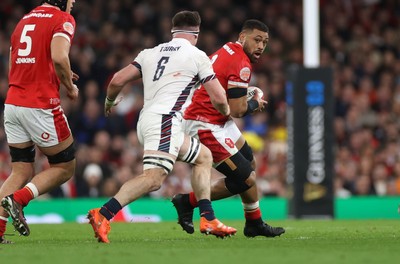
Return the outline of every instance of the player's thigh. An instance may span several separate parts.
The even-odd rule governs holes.
[[[240,149],[240,148],[244,143],[245,140],[240,130],[237,126],[235,122],[231,119],[229,119],[224,125],[224,129],[229,136],[234,142],[237,148]]]
[[[237,131],[228,129],[224,126],[212,124],[207,123],[199,121],[191,121],[186,127],[188,131],[196,131],[198,137],[201,143],[205,145],[208,149],[209,148],[212,154],[214,165],[219,163],[238,152],[238,150],[234,143],[237,135],[231,131],[235,132]]]
[[[5,104],[4,111],[4,127],[7,139],[8,145],[18,148],[25,148],[30,146],[33,144],[29,132],[25,128],[23,124],[19,118],[19,112],[21,108],[13,105]]]
[[[191,164],[203,166],[207,166],[211,167],[212,163],[212,156],[211,152],[205,145],[201,144],[199,140],[197,138],[193,137],[183,134],[184,140],[183,144],[182,144],[178,158],[182,161]]]
[[[184,141],[184,138],[180,123],[173,115],[163,115],[142,113],[137,126],[138,138],[144,149],[144,153],[143,162],[144,170],[152,168],[163,168],[168,174],[172,169],[174,164],[179,154],[180,149]]]

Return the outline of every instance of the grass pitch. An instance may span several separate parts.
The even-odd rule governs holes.
[[[186,263],[190,264],[200,263],[204,264],[217,263],[242,264],[261,263],[280,263],[313,264],[339,263],[360,264],[376,263],[389,264],[400,263],[400,222],[393,220],[353,221],[323,220],[287,220],[278,222],[271,221],[271,225],[280,225],[286,228],[286,233],[280,237],[274,238],[257,237],[250,239],[243,235],[243,221],[224,221],[224,223],[235,227],[239,230],[236,236],[225,239],[218,239],[213,236],[202,235],[198,231],[191,235],[187,234],[174,222],[152,223],[111,223],[112,229],[109,235],[111,244],[100,244],[94,239],[91,227],[87,224],[72,223],[48,225],[31,225],[31,233],[30,237],[7,236],[14,244],[0,244],[0,257],[1,263],[57,264],[104,263],[155,263],[159,264]],[[11,233],[12,228],[9,224],[7,233]]]

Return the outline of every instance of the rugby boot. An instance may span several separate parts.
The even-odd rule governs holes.
[[[21,236],[22,235],[25,236],[29,236],[30,232],[30,230],[23,213],[23,207],[13,199],[13,195],[8,195],[1,200],[1,205],[5,210],[11,217],[13,221],[12,223],[15,228],[15,230],[19,232]]]
[[[225,225],[217,219],[211,220],[213,221],[208,221],[205,217],[201,217],[200,220],[200,232],[207,235],[211,234],[217,237],[223,238],[227,236],[231,236],[236,234],[237,230],[235,228],[231,227]]]
[[[96,208],[89,211],[87,216],[95,234],[95,238],[97,238],[99,243],[100,242],[105,243],[110,243],[109,239],[108,238],[108,233],[109,233],[111,229],[109,221],[100,213],[100,208]]]
[[[13,244],[13,242],[5,239],[4,235],[2,236],[0,236],[0,244]]]
[[[261,222],[261,223],[254,225],[249,225],[247,222],[244,228],[244,235],[247,237],[265,236],[266,237],[274,237],[279,236],[285,233],[285,229],[281,227],[273,227],[267,224],[268,223]]]
[[[177,212],[178,216],[178,223],[183,229],[185,231],[190,234],[194,233],[193,216],[193,209],[191,205],[184,202],[183,195],[184,194],[176,194],[171,200]]]

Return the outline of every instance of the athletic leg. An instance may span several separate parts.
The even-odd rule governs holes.
[[[193,168],[191,180],[192,182],[192,187],[194,191],[193,195],[197,198],[200,214],[200,232],[207,234],[212,234],[218,237],[223,237],[233,235],[236,233],[236,229],[224,225],[215,217],[210,198],[210,185],[212,161],[212,156],[210,150],[193,138],[186,136],[180,152],[179,158],[183,161],[193,164]],[[178,221],[187,233],[193,233],[194,231],[192,220],[187,226],[181,224],[183,219],[178,213]],[[193,210],[190,210],[190,218],[192,218]],[[178,211],[179,210],[178,205],[174,204]]]
[[[252,184],[250,188],[240,194],[242,202],[245,215],[246,222],[245,226],[244,231],[245,236],[250,237],[261,236],[272,237],[279,236],[285,232],[285,229],[281,227],[273,227],[264,222],[262,219],[261,208],[260,210],[259,203],[258,190],[255,177],[256,176],[254,173],[254,177],[251,177]],[[255,171],[256,165],[252,150],[241,135],[240,138],[236,141],[236,145],[243,157],[244,157],[250,162],[253,170]]]
[[[28,160],[23,161],[25,162],[20,161],[16,161],[12,162],[12,169],[11,173],[0,188],[0,200],[6,196],[11,194],[15,191],[23,187],[33,176],[34,170],[33,163]],[[4,233],[6,229],[6,225],[9,215],[1,205],[0,210],[0,243],[6,243],[10,241],[4,239]],[[17,145],[22,149],[27,149],[33,148],[33,142],[26,142],[28,143]],[[23,153],[27,153],[24,150]]]
[[[198,121],[185,120],[185,132],[192,136],[198,137],[202,143],[208,147],[211,151],[213,156],[214,162],[218,159],[222,160],[230,156],[233,152],[237,151],[232,140],[228,141],[225,141],[224,129],[219,126]],[[178,222],[186,232],[190,234],[194,232],[193,221],[193,208],[198,207],[198,198],[194,191],[188,194],[177,194],[171,199],[177,211],[178,217]],[[213,185],[209,199],[213,198],[216,193],[214,188],[219,185]],[[221,188],[222,192],[227,193],[224,184]],[[210,168],[207,174],[211,175],[211,170]]]
[[[155,115],[150,115],[145,118],[142,116],[138,124],[138,139],[144,146],[143,166],[144,172],[140,175],[135,177],[123,184],[118,193],[107,202],[100,208],[89,210],[88,215],[88,219],[99,242],[109,243],[108,234],[111,228],[109,222],[122,208],[145,194],[159,189],[168,174],[172,169],[178,154],[174,145],[176,143],[173,138],[173,128],[171,124],[173,118],[167,118],[168,123],[162,121],[165,116]],[[168,140],[164,141],[169,144],[160,145],[160,140],[163,138]],[[163,129],[165,124],[171,129]],[[169,134],[163,134],[166,130]]]
[[[160,188],[167,175],[166,171],[161,168],[150,168],[152,169],[147,169],[140,175],[124,183],[116,195],[107,202],[100,208],[91,209],[88,213],[88,217],[89,221],[92,226],[95,236],[98,240],[98,242],[109,243],[108,234],[111,229],[109,221],[125,206],[131,203],[147,193],[157,190]]]
[[[207,124],[202,124],[196,121],[192,123],[191,131],[197,129],[199,137],[212,151],[214,162],[218,164],[216,169],[227,177],[225,179],[221,178],[212,183],[211,192],[211,200],[216,200],[225,198],[236,194],[240,194],[242,199],[247,225],[262,226],[262,231],[269,231],[263,233],[267,236],[272,236],[279,235],[285,231],[281,228],[271,231],[269,226],[262,221],[260,207],[259,209],[258,195],[256,183],[256,175],[254,171],[255,165],[252,152],[250,147],[243,148],[245,141],[237,127],[233,122],[228,121],[224,128],[222,128]],[[190,224],[192,224],[192,213],[190,213],[197,205],[197,199],[193,192],[188,194],[179,194],[174,197],[172,201],[177,209],[181,225],[185,231],[190,230]],[[235,151],[236,146],[230,145],[231,141],[236,142],[241,149],[240,154]],[[203,129],[205,127],[209,129],[200,130],[196,124],[200,124]],[[253,236],[253,232],[247,232],[248,236]]]
[[[2,199],[2,206],[13,219],[13,224],[18,232],[22,235],[28,236],[30,232],[27,224],[23,215],[23,208],[33,199],[49,191],[65,182],[72,177],[75,169],[75,160],[72,135],[70,135],[66,140],[54,146],[45,148],[40,148],[43,153],[49,158],[50,168],[41,172],[33,177],[31,181],[22,188],[15,191]],[[29,178],[33,172],[33,167],[34,151],[27,151],[29,148],[20,148],[22,144],[10,144],[11,157],[18,162],[13,162],[13,174],[18,175],[24,175],[19,183]],[[31,159],[32,162],[28,163],[19,161],[22,159]],[[33,146],[29,147],[34,150]]]

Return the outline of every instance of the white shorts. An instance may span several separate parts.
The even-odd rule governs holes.
[[[172,169],[177,157],[179,156],[180,150],[184,142],[185,136],[184,132],[183,132],[181,119],[173,115],[163,115],[147,113],[141,113],[137,128],[138,140],[144,147],[144,151],[155,151],[167,153],[175,157],[174,159],[167,155],[145,154],[143,160],[144,170],[157,167],[162,167],[169,173]],[[179,158],[186,163],[194,163],[200,152],[200,142],[193,138],[190,141],[190,145],[187,152]]]
[[[211,150],[213,157],[214,166],[218,165],[221,162],[238,152],[238,150],[235,144],[240,137],[241,133],[239,129],[232,119],[230,119],[223,125],[217,125],[195,120],[185,120],[183,121],[185,133],[191,136],[198,138],[203,145],[207,146]]]
[[[38,147],[50,147],[56,145],[65,140],[72,134],[68,124],[67,119],[60,105],[53,109],[46,109],[30,108],[6,104],[5,103],[4,116],[4,125],[8,143],[10,144],[23,143],[33,141]]]

